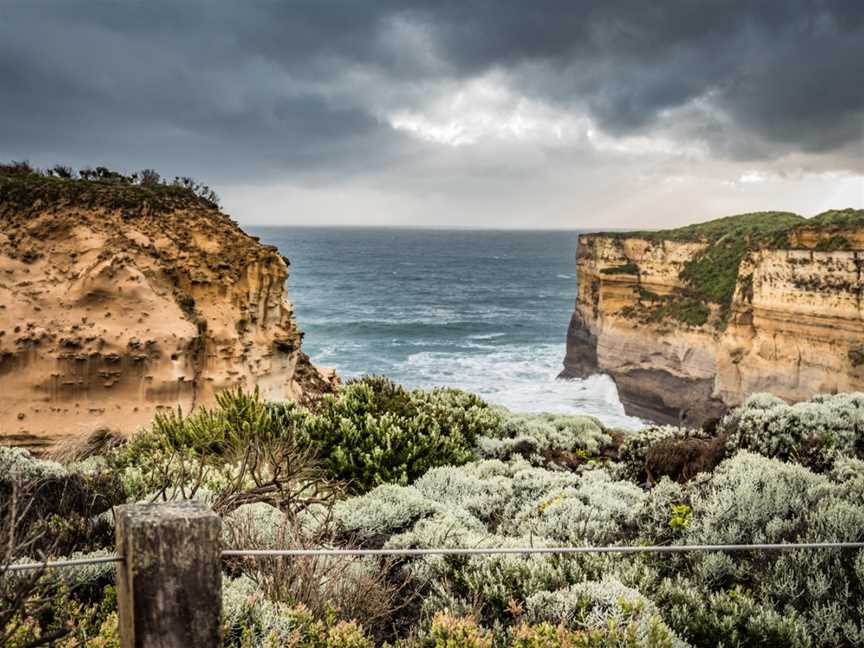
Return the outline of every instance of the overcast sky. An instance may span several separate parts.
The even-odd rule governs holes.
[[[192,175],[216,187],[228,212],[244,224],[317,224],[581,228],[670,226],[745,211],[780,209],[810,215],[831,207],[864,206],[864,1],[802,1],[480,0],[396,1],[42,0],[0,0],[0,159],[27,159],[38,165],[105,165],[125,170],[154,167],[166,175]]]

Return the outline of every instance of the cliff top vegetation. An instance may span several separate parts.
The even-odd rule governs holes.
[[[804,225],[810,227],[847,226],[864,226],[864,210],[848,208],[839,210],[829,210],[807,220]]]
[[[814,249],[822,251],[852,249],[850,240],[836,233],[837,228],[864,227],[864,210],[857,209],[828,210],[809,219],[790,212],[769,211],[741,214],[667,230],[604,233],[600,235],[618,238],[639,238],[655,241],[703,242],[708,244],[687,262],[679,275],[687,287],[686,294],[672,302],[695,299],[720,305],[720,317],[716,320],[719,327],[724,328],[739,276],[739,265],[748,251],[764,247],[786,249],[792,247],[792,234],[804,230],[825,230],[826,236],[815,243]],[[684,320],[688,323],[699,325],[706,323],[708,319],[703,308],[698,317]],[[653,313],[662,315],[663,311],[654,309]]]
[[[804,217],[790,212],[768,211],[766,212],[756,212],[734,215],[672,229],[618,233],[618,236],[641,238],[652,240],[666,240],[687,242],[692,241],[706,241],[713,244],[723,238],[738,239],[783,240],[782,235],[790,229],[807,221]]]
[[[765,244],[783,248],[788,245],[788,235],[794,230],[801,228],[859,227],[864,225],[864,210],[860,209],[847,208],[830,210],[809,218],[790,212],[776,211],[752,212],[724,217],[671,229],[604,232],[598,232],[597,235],[618,238],[641,238],[646,240],[691,242],[704,241],[712,244],[721,241],[731,241],[742,240],[748,242],[754,248]]]
[[[9,206],[20,213],[50,205],[121,210],[128,213],[157,213],[192,207],[219,208],[219,197],[211,188],[189,177],[176,177],[170,182],[153,169],[147,169],[126,175],[102,166],[86,167],[76,171],[67,166],[56,165],[50,169],[41,170],[33,167],[27,162],[13,162],[6,164],[0,163],[0,216]]]

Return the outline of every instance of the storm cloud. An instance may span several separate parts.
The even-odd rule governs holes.
[[[126,169],[157,167],[167,174],[191,173],[226,189],[242,211],[254,204],[254,196],[303,201],[290,187],[306,192],[341,187],[366,216],[386,207],[428,221],[411,201],[451,195],[450,208],[493,209],[501,193],[534,191],[550,200],[572,194],[602,207],[602,196],[593,194],[600,176],[607,173],[635,192],[646,175],[673,183],[698,164],[701,181],[725,187],[752,166],[769,179],[814,173],[852,183],[861,178],[864,155],[864,3],[855,1],[689,2],[447,0],[438,2],[297,1],[280,2],[28,0],[0,4],[0,155],[41,163],[105,164]],[[550,206],[558,225],[571,203]]]

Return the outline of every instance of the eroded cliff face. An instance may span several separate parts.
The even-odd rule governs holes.
[[[216,391],[236,385],[259,388],[267,399],[296,399],[331,388],[336,376],[313,368],[301,350],[301,338],[286,297],[287,264],[274,247],[261,245],[218,210],[192,199],[153,204],[134,195],[123,200],[105,199],[117,191],[129,193],[132,189],[100,188],[96,183],[88,195],[38,192],[26,201],[10,187],[0,186],[0,439],[27,445],[51,444],[68,435],[88,434],[100,428],[127,434],[150,422],[158,409],[181,407],[185,413],[200,404],[210,404]]]
[[[864,390],[864,312],[861,305],[864,288],[864,228],[857,226],[812,227],[805,224],[782,235],[779,246],[759,244],[747,249],[741,258],[729,304],[715,303],[698,295],[684,278],[688,264],[705,255],[706,247],[718,243],[620,235],[587,235],[580,237],[577,257],[578,297],[568,333],[564,377],[580,377],[599,372],[608,373],[616,383],[627,413],[662,422],[699,426],[741,403],[752,392],[767,391],[791,401],[804,400],[817,393]]]

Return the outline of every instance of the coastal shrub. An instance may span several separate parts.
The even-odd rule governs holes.
[[[478,626],[473,618],[469,616],[463,617],[454,616],[440,611],[433,618],[428,639],[421,644],[426,648],[493,648],[493,636],[491,632]]]
[[[852,482],[857,480],[864,481],[864,460],[848,457],[840,456],[835,461],[829,474],[833,480],[839,483]]]
[[[276,548],[285,534],[286,516],[277,508],[264,502],[257,502],[242,505],[224,515],[222,519],[222,531],[223,543],[226,548],[250,548],[259,549]]]
[[[693,521],[688,530],[687,539],[695,543],[770,543],[795,541],[806,532],[808,518],[819,502],[830,494],[830,482],[826,477],[815,474],[805,467],[770,459],[742,450],[734,457],[724,462],[700,484],[696,485],[690,499],[693,512]],[[747,561],[736,561],[743,567]]]
[[[7,163],[0,163],[0,175],[11,176],[26,176],[37,173],[37,170],[27,160],[19,161],[13,160]]]
[[[582,474],[578,485],[546,492],[541,497],[527,501],[512,520],[513,532],[519,535],[535,535],[550,538],[562,545],[602,545],[612,543],[623,544],[634,537],[638,528],[637,521],[647,496],[641,488],[629,482],[614,481],[601,469]]]
[[[788,648],[807,648],[813,645],[805,620],[793,609],[778,611],[769,605],[761,604],[745,589],[739,587],[716,591],[707,590],[680,576],[673,579],[666,579],[654,586],[651,595],[653,600],[662,611],[664,620],[680,637],[695,646],[712,646],[719,645],[742,648],[753,646],[772,646]]]
[[[395,548],[558,546],[571,543],[619,541],[637,535],[639,511],[646,494],[634,484],[614,481],[606,471],[596,470],[579,475],[533,467],[519,457],[507,463],[496,460],[472,462],[460,467],[435,468],[410,487],[382,486],[365,495],[339,503],[333,511],[337,525],[359,541]],[[559,589],[593,574],[603,559],[595,556],[578,560],[556,555],[509,555],[428,556],[410,562],[405,569],[425,597],[429,614],[445,608],[477,613],[478,618],[491,622],[504,618],[510,599],[521,600],[537,590]]]
[[[151,428],[135,437],[112,455],[112,468],[121,474],[131,499],[162,499],[193,498],[208,491],[215,506],[228,508],[245,502],[237,493],[251,490],[255,484],[288,475],[293,480],[315,482],[313,468],[320,465],[320,472],[347,484],[349,491],[359,494],[385,483],[408,484],[434,466],[463,463],[473,458],[473,448],[478,435],[492,433],[500,425],[500,415],[475,396],[456,390],[409,391],[383,378],[371,377],[349,383],[338,395],[330,395],[318,401],[314,413],[293,403],[265,403],[257,392],[225,391],[216,395],[216,408],[199,408],[189,416],[178,412],[157,415]]]
[[[156,414],[152,428],[152,435],[172,449],[190,449],[201,455],[221,456],[241,453],[251,445],[287,439],[293,433],[291,417],[283,410],[274,410],[262,399],[257,389],[247,393],[240,388],[216,393],[216,408],[198,408],[191,415],[185,416],[180,411]],[[136,452],[136,441],[145,444],[151,439],[141,437],[131,443],[127,451]]]
[[[0,528],[10,544],[13,538],[28,538],[28,551],[35,553],[44,552],[50,555],[62,555],[71,551],[90,551],[113,544],[113,521],[99,516],[113,506],[125,502],[125,493],[117,477],[107,472],[84,474],[68,470],[56,462],[34,458],[26,449],[0,447]]]
[[[745,449],[767,456],[797,462],[818,471],[828,470],[839,457],[864,457],[864,393],[848,393],[844,394],[816,396],[808,401],[790,404],[770,394],[756,394],[749,397],[742,406],[732,411],[721,423],[721,427],[728,435],[727,446],[730,450]]]
[[[0,163],[0,188],[5,197],[23,205],[29,199],[31,204],[39,198],[47,198],[52,201],[65,200],[92,207],[99,206],[115,209],[139,210],[150,208],[165,211],[196,204],[201,204],[213,208],[219,208],[219,197],[210,187],[189,177],[176,177],[171,182],[164,180],[154,170],[146,170],[127,175],[103,166],[81,168],[76,174],[69,166],[56,165],[49,169],[41,170],[33,167],[27,162],[13,162],[4,164]]]
[[[524,457],[536,465],[562,464],[571,467],[594,459],[601,451],[612,447],[613,439],[603,425],[594,417],[578,415],[540,414],[524,414],[516,415],[507,413],[504,418],[495,436],[480,436],[477,440],[477,452],[480,457],[506,460],[517,455]]]
[[[8,572],[4,573],[5,559],[0,564],[0,645],[13,648],[47,644],[61,646],[101,645],[112,646],[119,644],[109,642],[104,644],[98,641],[112,637],[110,615],[116,611],[116,600],[114,594],[114,565],[104,563],[69,567],[62,570]],[[74,552],[64,557],[74,560],[109,556],[110,551]],[[9,561],[11,565],[41,560],[44,556],[19,554],[17,559]],[[113,635],[116,639],[116,613],[114,617]]]
[[[429,634],[416,645],[423,648],[490,648],[495,645],[504,648],[661,648],[668,646],[685,646],[680,642],[675,643],[667,638],[667,631],[658,625],[656,631],[644,638],[639,638],[634,625],[620,627],[613,623],[601,629],[587,630],[573,630],[561,624],[542,623],[532,624],[521,622],[509,632],[484,628],[470,615],[461,616],[442,612],[433,617]]]
[[[662,443],[679,442],[691,440],[708,440],[711,436],[703,430],[677,427],[668,425],[664,426],[653,425],[625,435],[618,451],[618,461],[611,468],[618,477],[641,483],[649,482],[664,476],[660,474],[650,474],[648,459],[652,449]]]
[[[108,457],[113,470],[120,474],[131,499],[142,500],[204,499],[221,513],[242,505],[261,501],[296,515],[312,504],[332,499],[337,491],[317,465],[312,450],[298,442],[298,429],[308,417],[308,412],[299,407],[284,405],[272,406],[262,400],[257,389],[248,393],[238,389],[217,393],[215,408],[200,407],[188,416],[180,412],[157,415],[151,428],[140,433]]]
[[[77,648],[81,646],[96,648],[120,648],[119,640],[115,589],[113,585],[95,588],[88,592],[64,582],[43,583],[31,592],[22,605],[9,616],[5,614],[10,610],[0,608],[0,644],[7,648],[30,648],[34,646],[50,645],[60,648]],[[5,580],[0,578],[0,603],[8,603]]]
[[[501,423],[501,416],[497,408],[492,408],[477,395],[459,389],[449,388],[436,388],[431,390],[413,389],[410,393],[412,401],[417,407],[420,414],[430,416],[440,426],[444,434],[462,436],[468,445],[473,445],[478,436],[492,433],[498,429]]]
[[[611,578],[598,582],[583,582],[558,591],[540,591],[527,598],[525,604],[528,618],[534,622],[547,622],[577,630],[617,631],[640,646],[686,646],[684,642],[679,639],[663,621],[654,604],[637,591],[625,586],[616,579]]]
[[[445,503],[449,507],[458,506],[485,523],[494,529],[506,515],[506,509],[512,498],[512,479],[504,474],[491,472],[486,474],[486,470],[472,471],[468,467],[477,464],[466,464],[465,468],[448,466],[436,468],[429,471],[415,482],[414,487],[425,497],[433,501]],[[491,465],[504,468],[504,464],[499,462]]]
[[[107,459],[65,466],[0,448],[0,482],[13,473],[47,487],[43,511],[30,530],[48,533],[71,550],[100,548],[88,543],[99,523],[106,550],[111,543],[110,485],[120,473],[129,492],[119,488],[120,499],[197,497],[219,505],[226,546],[267,547],[357,546],[394,548],[767,543],[864,540],[864,459],[859,448],[862,395],[821,396],[794,407],[766,394],[754,396],[712,431],[652,426],[627,435],[606,429],[589,416],[509,414],[460,391],[408,391],[382,378],[354,382],[310,410],[292,403],[265,404],[256,394],[225,393],[214,408],[188,416],[170,415],[123,446],[108,449]],[[401,557],[397,559],[325,557],[225,561],[225,645],[366,646],[396,641],[403,645],[588,646],[852,646],[864,644],[864,550],[824,550],[646,555],[445,555]],[[64,609],[79,617],[68,640],[95,646],[115,646],[116,618],[112,609],[94,612],[100,591],[111,584],[112,565],[98,565],[91,574],[69,572],[71,590]],[[656,472],[656,453],[720,442],[720,461],[690,475]],[[22,636],[37,637],[70,621],[66,613],[20,615]],[[310,456],[316,438],[332,439],[318,446],[322,463],[337,453],[371,455],[339,472],[337,463],[317,469]],[[323,468],[329,477],[359,475],[357,494],[330,505],[333,482],[320,476]],[[104,493],[95,513],[69,512],[95,492]],[[71,484],[66,505],[54,500],[59,484]],[[60,581],[43,582],[57,593]]]
[[[41,480],[51,478],[61,478],[67,476],[67,471],[60,463],[48,460],[38,459],[32,456],[29,451],[23,448],[0,446],[0,480],[7,481],[26,481]]]
[[[300,604],[317,620],[325,620],[330,626],[337,621],[349,622],[355,619],[362,619],[364,626],[376,639],[393,638],[392,624],[398,623],[404,609],[411,610],[415,595],[404,586],[406,582],[395,571],[392,560],[386,557],[319,556],[295,556],[288,560],[262,557],[253,561],[230,558],[225,563],[225,573],[250,579],[255,585],[257,597],[267,601],[267,605],[283,604],[295,607]],[[301,522],[262,502],[236,508],[223,517],[224,546],[231,548],[274,549],[316,549],[333,540],[334,535],[330,517],[325,518],[309,534]]]
[[[856,541],[864,536],[864,480],[857,459],[838,462],[831,474],[818,475],[805,467],[744,451],[682,485],[664,477],[647,492],[631,481],[619,479],[614,465],[581,470],[579,474],[533,466],[518,454],[507,462],[492,459],[433,469],[408,488],[385,487],[339,504],[339,516],[365,542],[388,547],[499,547],[642,543],[731,544],[758,542]],[[444,609],[458,615],[473,615],[483,627],[513,629],[517,620],[509,611],[515,603],[523,606],[535,593],[568,591],[586,582],[608,580],[617,574],[620,585],[649,598],[644,609],[662,618],[653,626],[661,639],[669,632],[703,646],[711,635],[727,638],[725,645],[854,645],[860,629],[864,552],[798,551],[743,554],[708,553],[683,556],[583,556],[529,555],[429,556],[405,560],[402,572],[424,598],[423,613],[431,616]],[[708,436],[705,432],[668,428],[650,430],[630,446],[634,460],[660,438]],[[617,630],[643,628],[631,637],[642,642],[645,627],[615,619]],[[539,616],[533,622],[556,626],[561,620]]]
[[[381,484],[390,483],[407,485],[435,466],[461,464],[473,458],[473,447],[478,436],[496,429],[500,425],[499,415],[476,396],[452,389],[409,391],[385,379],[373,377],[351,382],[337,395],[327,395],[317,403],[315,415],[308,418],[298,431],[298,437],[304,445],[315,448],[323,466],[335,477],[347,483],[350,492],[363,493]]]
[[[383,534],[391,534],[407,529],[418,520],[431,515],[441,508],[435,502],[424,497],[416,488],[385,484],[362,496],[339,502],[334,507],[333,513],[335,523],[340,530],[361,541],[368,540]]]
[[[691,496],[692,518],[683,539],[688,543],[706,543],[861,542],[864,536],[864,482],[856,480],[839,484],[802,466],[743,451],[721,464],[712,475],[697,483]],[[693,576],[702,586],[714,590],[742,587],[752,591],[754,600],[771,605],[776,610],[796,610],[816,645],[832,646],[854,644],[851,638],[864,637],[859,611],[864,595],[860,582],[855,575],[856,551],[799,550],[783,552],[756,552],[752,554],[698,554],[691,559]]]
[[[511,461],[509,465],[512,471],[513,498],[508,509],[508,518],[512,518],[526,501],[534,501],[557,489],[579,485],[581,477],[577,474],[527,465],[516,461]]]
[[[329,622],[325,619],[318,619],[302,604],[296,605],[274,602],[266,598],[251,579],[242,577],[223,581],[223,645],[227,647],[246,648],[278,648],[282,646],[295,646],[299,648],[371,648],[374,644],[361,625],[355,621],[337,621]]]
[[[689,501],[689,489],[685,489],[682,485],[665,477],[658,481],[646,495],[643,506],[639,510],[637,519],[638,533],[641,538],[648,539],[654,544],[662,544],[671,543],[681,538],[683,534],[692,521],[692,508]]]
[[[556,554],[488,554],[460,558],[454,557],[440,562],[427,572],[428,576],[446,585],[450,595],[472,602],[482,619],[488,623],[500,622],[508,619],[508,609],[511,601],[523,601],[534,592],[546,590],[556,590],[580,579],[582,575],[579,563]],[[526,536],[498,536],[488,539],[485,545],[498,547],[553,546],[557,544],[548,539]]]

